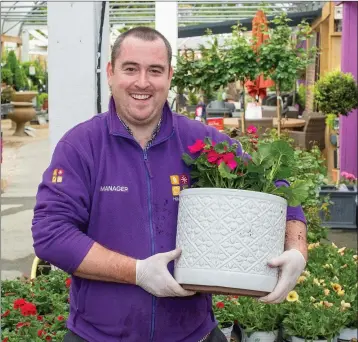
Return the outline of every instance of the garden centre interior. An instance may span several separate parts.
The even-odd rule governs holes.
[[[232,340],[249,339],[258,331],[275,332],[274,339],[287,339],[286,335],[312,340],[351,339],[357,336],[358,319],[357,314],[358,144],[358,55],[358,1],[303,1],[299,2],[230,0],[222,1],[206,0],[58,2],[54,1],[1,1],[1,225],[2,295],[19,289],[11,282],[26,279],[21,291],[31,287],[25,277],[39,277],[41,266],[34,253],[31,226],[37,189],[57,142],[70,128],[108,109],[110,94],[106,71],[112,46],[119,35],[136,26],[149,26],[161,32],[170,42],[173,52],[172,65],[175,70],[167,102],[173,111],[216,128],[243,143],[246,151],[253,151],[260,142],[282,139],[289,142],[294,149],[296,173],[307,183],[308,198],[302,204],[308,225],[309,261],[295,288],[285,301],[270,308],[247,297],[214,296],[214,312],[222,329],[229,327]],[[7,318],[12,303],[5,301],[2,307],[2,338],[16,342],[14,323]],[[64,287],[46,300],[67,302],[69,282],[68,274],[54,272],[53,286],[63,281]],[[45,333],[54,341],[59,341],[65,330],[63,325],[56,326]],[[68,312],[56,308],[56,314],[66,319]],[[237,329],[236,321],[243,324]]]

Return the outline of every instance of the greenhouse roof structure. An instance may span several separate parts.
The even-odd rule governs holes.
[[[199,0],[194,1],[188,0],[178,0],[178,16],[179,36],[184,36],[184,32],[188,31],[189,27],[199,25],[203,26],[214,25],[213,27],[218,27],[219,23],[224,22],[232,23],[250,20],[254,16],[258,9],[264,9],[268,17],[273,16],[284,11],[289,14],[300,13],[311,13],[310,16],[314,15],[326,2],[316,1],[285,2],[281,1],[261,2],[254,2],[247,0],[225,0],[227,1]],[[47,1],[1,1],[1,33],[5,35],[14,36],[19,36],[23,27],[28,27],[40,31],[44,30],[46,37],[47,23]],[[125,26],[154,25],[155,21],[155,1],[109,1],[109,8],[110,24],[112,29],[119,29]],[[36,38],[41,39],[41,34]]]

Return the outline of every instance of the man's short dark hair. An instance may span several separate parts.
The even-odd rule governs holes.
[[[111,61],[112,67],[114,70],[115,61],[118,56],[120,52],[120,48],[124,40],[128,37],[134,37],[140,39],[144,41],[154,41],[160,38],[164,43],[167,50],[169,66],[171,65],[172,53],[172,49],[170,44],[168,40],[158,31],[152,28],[148,27],[136,27],[129,30],[119,35],[115,41],[112,49],[111,56]]]

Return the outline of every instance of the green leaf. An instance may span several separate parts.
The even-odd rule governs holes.
[[[226,141],[224,141],[219,143],[214,146],[214,150],[219,153],[224,153],[229,147],[229,143]],[[226,150],[225,148],[226,146]]]
[[[280,157],[284,160],[292,160],[294,156],[294,151],[292,147],[291,147],[289,143],[283,140],[277,140],[272,143],[272,147],[271,152],[273,157],[277,158],[281,158]]]
[[[182,158],[185,163],[185,164],[189,166],[194,164],[195,160],[192,158],[186,153],[185,152],[182,156]]]
[[[218,168],[220,175],[222,178],[231,179],[236,179],[237,177],[237,175],[230,173],[230,169],[223,161],[219,166]]]

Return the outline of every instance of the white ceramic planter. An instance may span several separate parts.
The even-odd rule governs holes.
[[[244,335],[243,340],[245,342],[273,342],[277,340],[278,334],[278,330],[276,330],[272,332],[256,332],[252,333],[249,337],[244,331],[243,337]]]
[[[340,331],[337,341],[340,342],[354,342],[352,341],[354,338],[357,342],[358,336],[358,329],[355,329],[345,328]]]
[[[196,189],[186,189],[180,192],[176,245],[182,249],[181,257],[175,263],[174,277],[185,288],[203,292],[236,294],[258,296],[271,292],[277,283],[278,269],[267,267],[267,261],[283,252],[286,221],[287,201],[280,197],[263,193],[241,190],[209,188],[200,188]]]
[[[220,329],[225,336],[225,337],[227,340],[228,341],[232,340],[231,339],[231,337],[233,326],[232,324],[230,327],[222,328]]]

